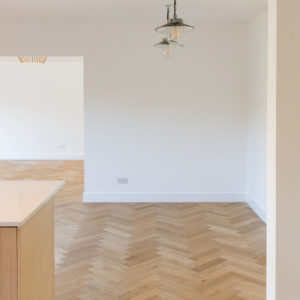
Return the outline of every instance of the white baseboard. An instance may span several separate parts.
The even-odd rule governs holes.
[[[59,154],[39,153],[0,153],[0,160],[82,160],[84,159],[84,155],[80,153],[81,154]]]
[[[255,199],[251,195],[247,194],[246,199],[248,204],[257,215],[266,223],[267,218],[267,214],[265,209],[261,207]]]
[[[117,193],[85,192],[83,195],[83,202],[97,202],[101,203],[116,202],[245,202],[246,198],[244,193]]]

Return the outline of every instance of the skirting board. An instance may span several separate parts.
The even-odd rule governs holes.
[[[267,215],[265,209],[262,208],[253,197],[248,194],[247,193],[246,199],[248,204],[257,215],[266,223],[267,217]]]
[[[97,202],[101,203],[118,202],[118,203],[123,202],[245,202],[246,198],[244,193],[99,193],[85,192],[83,195],[83,202]]]
[[[0,160],[83,160],[85,155],[81,154],[59,154],[39,153],[0,153]]]

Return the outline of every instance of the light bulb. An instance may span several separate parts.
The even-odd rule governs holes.
[[[175,27],[173,32],[173,36],[174,40],[176,40],[177,41],[179,37],[179,32],[177,28],[178,27]]]
[[[162,55],[166,57],[172,57],[174,53],[174,47],[170,45],[169,45],[165,47],[162,52]]]

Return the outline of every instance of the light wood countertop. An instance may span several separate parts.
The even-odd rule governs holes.
[[[0,181],[0,227],[20,227],[28,220],[45,204],[46,204],[65,183],[64,181]]]

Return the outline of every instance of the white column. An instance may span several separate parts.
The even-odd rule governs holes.
[[[268,300],[298,300],[300,283],[300,213],[300,0],[269,0],[269,123],[269,153],[268,179],[269,183],[268,232]]]

